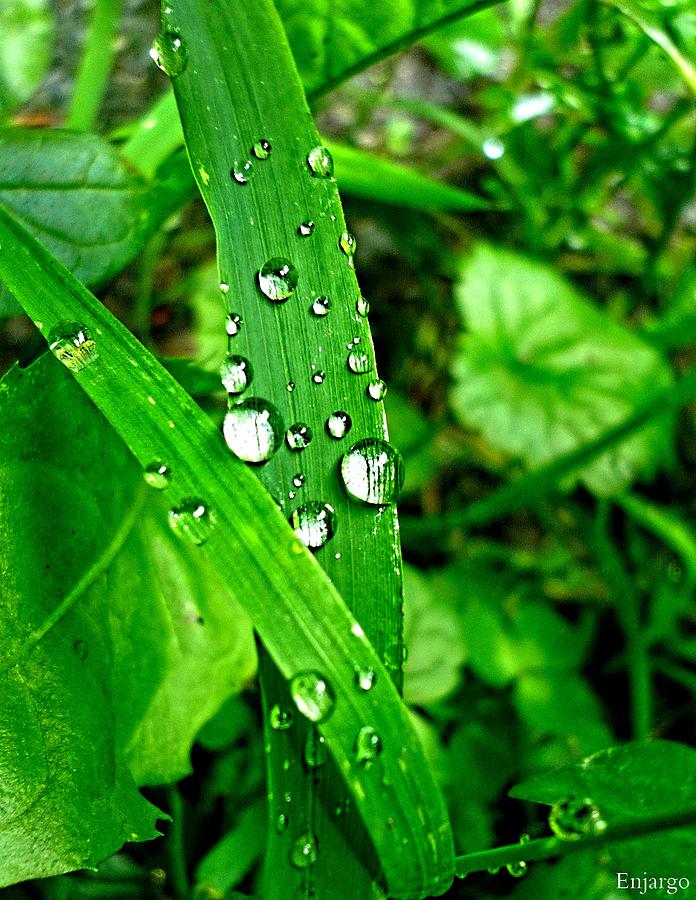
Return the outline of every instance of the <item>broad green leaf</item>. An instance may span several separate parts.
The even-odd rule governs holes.
[[[53,12],[49,0],[0,0],[0,29],[2,36],[0,43],[0,116],[4,117],[16,107],[27,101],[39,86],[49,66],[53,39],[54,23]]]
[[[641,817],[666,815],[692,809],[696,803],[696,750],[683,744],[659,740],[633,743],[600,751],[577,765],[550,771],[515,786],[509,793],[512,797],[550,804],[573,797],[591,798],[609,827]],[[637,874],[667,873],[676,878],[693,876],[693,859],[696,852],[696,828],[682,828],[605,845],[600,852],[609,854],[617,870]],[[667,896],[667,891],[655,891],[654,896]]]
[[[551,269],[508,252],[479,244],[463,262],[456,298],[466,326],[453,367],[454,385],[451,396],[453,408],[462,423],[481,432],[491,445],[523,460],[533,470],[589,443],[634,412],[647,395],[672,383],[671,371],[662,357],[650,346],[592,306],[580,293]],[[620,492],[638,477],[649,474],[668,457],[671,430],[662,422],[649,425],[616,448],[594,460],[578,476],[595,494],[604,495]]]

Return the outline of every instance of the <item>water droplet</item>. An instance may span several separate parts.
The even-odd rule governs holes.
[[[387,385],[382,379],[373,379],[368,385],[366,391],[367,394],[372,400],[379,401],[383,400],[387,392]]]
[[[315,229],[315,223],[312,221],[307,221],[299,225],[297,230],[299,235],[304,237],[311,236]]]
[[[299,422],[290,426],[286,433],[286,442],[289,448],[294,451],[300,451],[306,448],[310,443],[313,436],[311,428],[303,423]]]
[[[301,473],[297,473],[292,480],[294,487],[299,488],[303,486],[305,482],[305,476]]]
[[[352,427],[352,421],[350,415],[343,411],[335,411],[326,419],[326,429],[329,435],[334,439],[339,440],[346,436]]]
[[[272,149],[270,141],[266,139],[261,139],[254,144],[252,148],[253,155],[260,160],[264,160],[269,157]]]
[[[283,709],[279,704],[274,704],[269,711],[269,723],[272,729],[279,731],[283,731],[289,729],[293,723],[293,717],[291,711]]]
[[[364,318],[368,315],[370,308],[369,302],[361,295],[356,302],[356,310],[359,316]]]
[[[339,238],[339,247],[344,252],[351,262],[354,256],[356,250],[357,244],[356,238],[349,231],[344,231]]]
[[[304,869],[314,864],[317,858],[317,844],[316,839],[312,834],[305,833],[298,838],[294,843],[290,855],[291,863],[297,868]]]
[[[253,370],[248,360],[242,356],[229,354],[220,366],[220,375],[222,383],[229,394],[235,395],[243,393],[250,385],[253,379]]]
[[[361,690],[366,692],[371,690],[377,679],[376,673],[371,668],[357,667],[356,666],[354,679],[355,685]]]
[[[320,722],[326,720],[333,710],[335,700],[333,692],[327,680],[319,673],[314,670],[300,673],[293,677],[290,683],[290,689],[292,697],[300,713],[313,722]]]
[[[228,283],[222,282],[219,285],[220,292],[226,295],[229,293],[230,289],[230,285]]]
[[[372,764],[382,751],[382,743],[381,739],[373,727],[369,726],[364,726],[359,732],[355,744],[355,754],[357,762],[366,767]]]
[[[319,370],[312,375],[312,381],[317,384],[323,384],[327,374],[323,371]]]
[[[322,296],[315,299],[312,304],[311,310],[314,315],[318,317],[323,317],[327,315],[331,306],[329,298],[325,296]]]
[[[404,473],[401,455],[391,445],[380,439],[369,438],[360,441],[352,446],[343,456],[340,466],[340,473],[347,492],[352,499],[372,505],[382,505],[395,502],[403,483]]]
[[[84,370],[99,357],[96,343],[85,326],[75,322],[61,321],[48,333],[48,345],[58,360],[74,373]]]
[[[513,862],[506,865],[506,869],[512,877],[519,878],[527,874],[528,867],[526,861],[521,860],[519,861]]]
[[[298,272],[294,265],[286,259],[277,257],[268,260],[262,267],[258,274],[258,280],[259,286],[264,295],[274,302],[283,302],[291,296],[297,287],[298,279]]]
[[[173,32],[161,32],[155,40],[149,52],[150,56],[157,66],[167,75],[172,78],[182,73],[186,67],[187,59],[187,53],[186,48],[179,35]]]
[[[556,836],[563,840],[572,841],[580,839],[589,834],[598,834],[606,830],[607,825],[602,816],[600,811],[590,798],[572,797],[553,804],[549,816],[549,826]]]
[[[336,516],[333,507],[327,503],[316,501],[311,501],[300,506],[293,512],[289,519],[290,524],[299,540],[310,550],[315,550],[325,545],[334,536],[336,529]]]
[[[309,151],[307,158],[307,163],[313,176],[320,178],[332,178],[334,171],[334,164],[332,156],[329,150],[323,146],[316,146]]]
[[[171,482],[172,475],[171,470],[166,464],[160,461],[154,461],[145,468],[143,474],[146,483],[155,489],[162,490],[168,487]]]
[[[282,419],[277,409],[266,400],[259,398],[250,398],[230,408],[225,417],[223,427],[224,437],[229,447],[240,460],[253,463],[259,463],[270,459],[279,447],[282,441],[284,430]]]
[[[276,817],[275,824],[275,829],[278,834],[282,834],[286,830],[288,823],[288,818],[285,813],[281,813]]]
[[[370,371],[371,367],[371,362],[367,353],[363,351],[352,351],[347,358],[347,365],[351,372],[358,374],[364,374]]]
[[[246,184],[255,174],[255,170],[252,161],[248,160],[242,161],[235,161],[230,171],[231,178],[240,184]]]
[[[229,337],[233,337],[237,336],[242,326],[242,319],[237,313],[230,313],[226,319],[226,331]]]
[[[205,502],[197,498],[188,498],[178,505],[170,509],[168,516],[169,525],[175,533],[197,545],[201,545],[207,541],[211,534],[215,525],[215,515]]]
[[[310,769],[314,769],[324,764],[326,757],[326,746],[324,737],[319,734],[316,729],[312,728],[308,731],[305,744],[304,757],[306,765]]]
[[[482,149],[483,152],[486,157],[491,160],[498,160],[505,154],[505,145],[500,139],[493,137],[487,139],[483,142]]]

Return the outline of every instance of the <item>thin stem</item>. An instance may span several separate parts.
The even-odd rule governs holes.
[[[161,230],[154,234],[143,250],[138,269],[138,276],[134,307],[133,320],[134,331],[138,335],[145,346],[151,349],[152,344],[150,336],[150,317],[154,279],[159,260],[166,241],[166,234]]]
[[[76,77],[71,105],[66,124],[68,128],[81,131],[93,130],[109,80],[113,64],[115,49],[115,36],[121,10],[121,0],[96,0],[89,26],[85,47]]]
[[[689,527],[676,516],[667,510],[661,508],[636,494],[626,494],[615,498],[615,502],[640,526],[651,532],[682,559],[688,569],[690,582],[696,581],[696,542]]]
[[[189,896],[189,885],[187,869],[187,861],[184,834],[184,804],[179,790],[176,785],[169,785],[166,790],[170,813],[172,819],[171,826],[166,843],[172,886],[176,897],[183,900]]]
[[[570,841],[552,837],[536,839],[524,844],[515,844],[461,856],[455,858],[455,872],[459,878],[475,872],[482,872],[522,861],[530,862],[547,860],[595,847],[601,847],[672,829],[696,825],[696,809],[638,818],[610,827],[601,834],[590,835],[579,840]]]

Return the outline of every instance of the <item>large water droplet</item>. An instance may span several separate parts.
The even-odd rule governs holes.
[[[606,830],[607,825],[602,816],[600,811],[590,798],[572,797],[553,804],[549,816],[549,826],[556,836],[563,840],[572,841],[580,839],[589,834],[598,834]]]
[[[347,492],[352,499],[372,505],[382,505],[395,502],[398,497],[404,478],[403,462],[400,454],[389,443],[375,438],[369,438],[360,441],[352,446],[343,456],[340,466],[340,473]]]
[[[382,741],[375,729],[371,726],[364,726],[360,730],[356,739],[355,746],[355,754],[357,762],[366,767],[372,764],[377,758],[382,751]]]
[[[319,673],[315,671],[307,671],[295,675],[290,683],[290,691],[293,699],[300,713],[313,722],[320,722],[326,720],[333,711],[335,700],[333,692],[327,680]]]
[[[220,366],[220,375],[222,383],[228,393],[234,395],[243,393],[250,385],[253,379],[253,370],[248,360],[244,357],[237,355],[229,354]]]
[[[224,437],[229,447],[236,456],[245,462],[260,463],[270,459],[279,447],[282,441],[284,430],[282,419],[277,409],[269,402],[260,398],[250,398],[230,408],[225,417],[223,427]]]
[[[75,322],[62,321],[52,328],[48,335],[48,345],[58,360],[73,372],[81,371],[93,363],[99,357],[96,343],[85,326]]]
[[[326,760],[326,745],[324,737],[320,735],[316,729],[312,728],[308,731],[305,746],[304,757],[306,765],[310,769],[314,769],[323,765]]]
[[[329,150],[323,146],[316,146],[309,151],[307,158],[307,163],[313,176],[321,178],[332,178],[334,171],[334,164],[332,156]]]
[[[292,514],[289,519],[290,524],[299,540],[310,550],[315,550],[320,548],[333,538],[336,530],[336,515],[332,506],[327,503],[312,501],[299,506]]]
[[[355,685],[361,690],[366,692],[371,690],[377,679],[377,675],[372,669],[365,667],[356,667],[354,679]]]
[[[329,298],[325,296],[322,296],[315,299],[312,304],[311,310],[314,315],[318,317],[323,317],[327,315],[331,306]]]
[[[286,433],[286,442],[289,448],[294,451],[300,451],[306,448],[310,443],[313,436],[311,428],[303,423],[299,422],[290,426]]]
[[[296,289],[298,281],[298,272],[294,265],[286,259],[278,257],[268,260],[262,267],[258,274],[258,280],[259,286],[264,295],[274,302],[282,302],[288,299]]]
[[[349,231],[344,231],[339,238],[339,247],[346,255],[351,262],[356,251],[357,243],[356,238]]]
[[[373,379],[368,385],[366,391],[367,395],[374,401],[382,401],[387,392],[387,385],[382,379]]]
[[[315,223],[312,221],[302,222],[298,227],[298,234],[304,237],[311,236],[315,229]]]
[[[356,310],[359,316],[364,318],[368,315],[370,308],[369,302],[361,295],[356,302]]]
[[[272,729],[279,731],[283,731],[289,729],[293,723],[293,717],[291,711],[283,709],[279,704],[274,704],[269,711],[269,723]]]
[[[254,177],[255,173],[253,162],[249,160],[244,160],[240,161],[235,161],[230,171],[230,175],[238,184],[245,184]]]
[[[350,415],[343,411],[335,411],[326,419],[326,430],[331,437],[337,440],[344,438],[348,433],[352,426],[352,421]]]
[[[242,319],[237,313],[230,313],[226,319],[226,331],[229,337],[233,337],[237,336],[242,326]]]
[[[305,833],[298,838],[294,843],[292,847],[290,856],[291,862],[296,868],[304,869],[314,864],[317,858],[317,845],[316,838],[309,833]]]
[[[151,463],[144,470],[143,475],[147,484],[156,489],[162,490],[168,487],[171,482],[172,475],[171,470],[166,464],[158,460]]]
[[[270,141],[266,139],[261,139],[252,146],[252,151],[255,157],[260,160],[264,160],[268,158],[272,149]]]
[[[197,498],[189,498],[169,510],[168,519],[170,526],[176,534],[188,540],[197,545],[201,545],[207,541],[211,534],[215,525],[215,515],[205,502]]]
[[[347,358],[347,365],[351,372],[358,374],[364,374],[370,371],[371,367],[371,362],[367,353],[363,351],[352,351]]]
[[[172,78],[182,73],[186,67],[187,59],[187,53],[186,48],[180,36],[173,32],[161,32],[155,40],[149,52],[150,56],[159,68],[167,75]]]

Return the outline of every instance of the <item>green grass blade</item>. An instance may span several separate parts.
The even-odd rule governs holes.
[[[94,128],[112,69],[116,44],[116,31],[121,11],[121,0],[96,0],[92,13],[85,47],[76,77],[69,113],[66,125],[69,129],[88,131]]]

